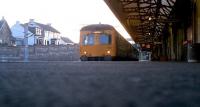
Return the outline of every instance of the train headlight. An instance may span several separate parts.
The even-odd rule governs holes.
[[[84,54],[87,54],[86,50],[85,52],[84,50]]]
[[[108,50],[107,53],[108,54],[112,53]]]

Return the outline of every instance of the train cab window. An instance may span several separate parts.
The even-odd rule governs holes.
[[[101,34],[99,38],[99,40],[100,44],[111,44],[111,36],[106,34]]]
[[[94,35],[92,34],[88,35],[84,35],[83,38],[83,45],[94,45]]]

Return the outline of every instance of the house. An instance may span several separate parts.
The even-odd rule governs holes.
[[[13,39],[12,34],[9,26],[7,22],[4,18],[3,16],[2,19],[0,21],[0,45],[3,46],[1,45],[6,46],[12,46],[14,42],[14,37]]]
[[[73,45],[75,43],[73,42],[69,39],[70,38],[65,37],[61,37],[60,41],[60,45]]]
[[[18,45],[24,45],[24,38],[25,34],[24,36],[25,29],[23,25],[22,26],[18,20],[15,25],[11,27],[12,34],[15,39],[15,44]],[[30,42],[31,39],[29,38],[28,38]],[[28,44],[31,45],[30,43]]]
[[[51,24],[43,24],[35,22],[34,19],[30,19],[30,21],[28,23],[22,24],[18,21],[17,20],[16,24],[11,27],[11,30],[13,35],[16,39],[17,46],[18,45],[24,45],[27,41],[28,45],[59,45],[61,37],[60,36],[60,32],[51,26]]]

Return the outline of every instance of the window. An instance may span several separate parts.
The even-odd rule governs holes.
[[[83,38],[83,45],[94,45],[94,35],[92,34],[88,34],[90,35],[84,35]]]
[[[100,34],[99,40],[100,44],[111,44],[111,36],[106,34]]]
[[[40,28],[36,28],[36,35],[41,35],[41,29]]]

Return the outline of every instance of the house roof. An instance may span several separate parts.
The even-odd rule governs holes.
[[[47,31],[53,31],[51,32],[61,33],[59,31],[54,28],[50,25],[41,24],[41,23],[34,22],[35,24],[39,26],[43,29]],[[28,25],[28,23],[27,23],[23,24],[20,24],[24,27]]]
[[[4,16],[0,21],[0,32],[2,28],[2,27],[6,27],[7,28],[9,33],[10,33],[11,37],[10,35],[11,40],[14,40],[14,36],[13,38],[12,33],[9,26],[7,22],[4,18]]]
[[[65,37],[61,37],[62,40],[67,43],[73,43],[69,38]]]
[[[45,30],[54,32],[59,33],[61,33],[59,31],[54,28],[50,25],[47,25],[35,22],[37,25],[41,27]]]
[[[0,20],[0,30],[3,25],[4,23],[4,20]]]

